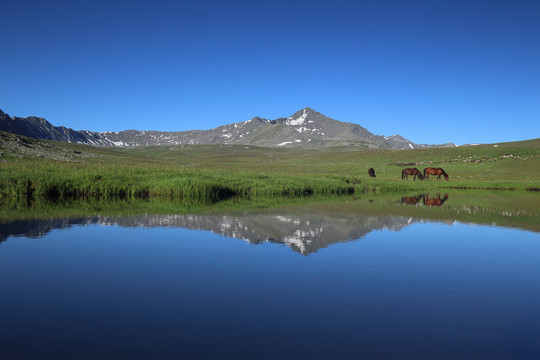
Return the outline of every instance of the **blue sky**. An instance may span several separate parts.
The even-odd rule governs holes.
[[[441,0],[305,1],[159,1],[45,1],[1,0],[0,109],[13,116],[42,116],[57,126],[62,125],[78,130],[115,131],[130,129],[176,131],[210,128],[259,116],[272,119],[289,115],[307,106],[335,119],[359,124],[378,135],[400,134],[417,143],[478,143],[520,140],[540,137],[540,1],[498,0],[445,1]]]

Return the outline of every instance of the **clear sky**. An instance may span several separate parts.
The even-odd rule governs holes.
[[[57,126],[63,125],[77,130],[116,131],[129,129],[175,131],[210,128],[259,116],[271,119],[288,116],[306,105],[336,120],[357,123],[378,135],[399,134],[417,143],[479,143],[521,140],[540,137],[540,0],[534,0],[415,0],[241,1],[79,0],[53,1],[0,0],[0,109],[13,116],[42,116]]]

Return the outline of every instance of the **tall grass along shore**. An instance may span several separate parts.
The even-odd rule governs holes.
[[[224,199],[233,196],[251,197],[268,196],[294,196],[348,194],[372,191],[384,192],[454,188],[535,190],[540,189],[540,139],[517,143],[451,148],[412,150],[366,150],[353,147],[334,147],[315,149],[284,149],[219,145],[164,146],[129,149],[103,148],[33,139],[2,132],[0,136],[0,198],[28,198],[43,197],[55,199],[81,198],[100,199],[135,198],[206,199]],[[426,181],[400,180],[403,167],[416,167],[422,171],[424,167],[443,167],[450,176],[450,181]],[[374,168],[377,178],[369,178],[368,168]]]

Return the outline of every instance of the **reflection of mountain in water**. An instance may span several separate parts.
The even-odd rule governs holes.
[[[12,221],[13,222],[0,223],[0,242],[6,240],[10,236],[23,236],[31,238],[36,238],[44,236],[54,229],[60,229],[72,227],[74,225],[87,225],[94,224],[99,222],[99,217],[81,217],[77,218],[66,218],[44,219],[18,220]]]
[[[129,217],[103,217],[99,216],[84,218],[68,218],[41,220],[15,221],[8,223],[0,224],[0,241],[6,240],[10,236],[41,237],[45,235],[52,230],[66,228],[76,225],[88,225],[92,224],[111,225],[126,227],[177,227],[196,230],[205,230],[231,238],[243,239],[253,244],[268,242],[284,244],[296,251],[306,255],[335,243],[359,239],[374,230],[386,229],[397,231],[413,222],[421,221],[413,218],[396,216],[392,217],[369,216],[353,214],[335,214],[321,213],[301,214],[290,212],[268,213],[230,215],[144,215]]]
[[[373,230],[386,228],[393,230],[398,230],[407,225],[413,220],[409,218],[396,217],[360,216],[349,214],[344,214],[339,216],[325,215],[307,215],[276,213],[272,214],[249,214],[237,216],[224,215],[218,216],[195,215],[189,216],[172,216],[168,225],[192,229],[207,230],[231,238],[243,239],[253,244],[268,242],[285,244],[294,250],[306,254],[312,253],[333,243],[354,240],[364,236]],[[119,225],[129,226],[124,223]]]

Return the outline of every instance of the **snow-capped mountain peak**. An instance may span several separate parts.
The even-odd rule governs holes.
[[[0,131],[4,131],[41,139],[64,141],[97,146],[117,146],[124,147],[170,145],[225,144],[252,145],[270,147],[312,147],[337,145],[342,146],[355,146],[367,148],[382,148],[407,149],[429,147],[438,147],[442,145],[418,145],[398,135],[387,137],[375,135],[358,124],[342,122],[328,117],[306,106],[289,117],[272,120],[256,116],[250,120],[224,125],[208,130],[198,130],[175,132],[129,130],[117,132],[95,132],[84,130],[78,131],[60,126],[56,127],[44,119],[33,117],[23,118],[11,117],[0,110]],[[456,146],[453,144],[445,144],[444,146]]]

